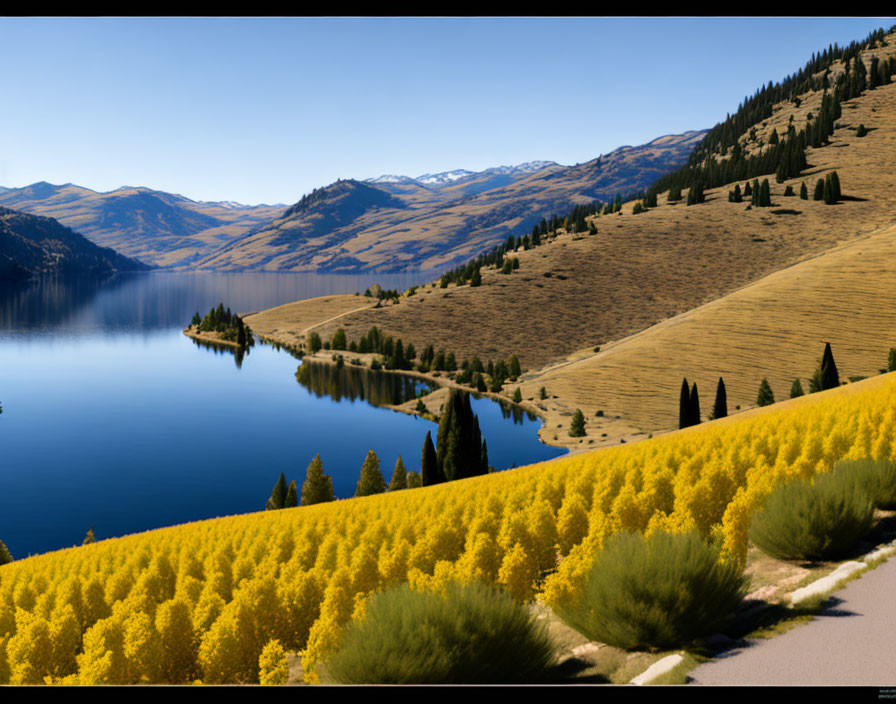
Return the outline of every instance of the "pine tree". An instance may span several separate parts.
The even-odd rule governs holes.
[[[727,398],[726,389],[722,377],[720,377],[718,382],[712,417],[716,419],[728,416],[727,407]]]
[[[801,382],[799,378],[796,378],[793,383],[791,389],[790,394],[790,398],[796,398],[804,395],[804,391]]]
[[[407,480],[407,488],[409,489],[418,488],[423,486],[421,477],[419,473],[413,470],[408,473]]]
[[[421,480],[423,486],[429,486],[447,481],[444,476],[439,470],[437,459],[437,454],[431,437],[431,433],[428,431],[423,446],[421,464]]]
[[[856,134],[856,136],[860,138],[866,136],[867,134],[867,130],[864,124],[860,124],[857,129]]]
[[[818,201],[822,201],[824,198],[824,190],[825,180],[819,179],[816,184],[815,189],[813,195],[813,200]]]
[[[94,532],[94,526],[91,526],[87,532],[82,544],[83,545],[91,544],[96,542],[96,538]]]
[[[823,355],[821,365],[821,384],[822,390],[837,388],[840,384],[838,371],[831,350],[830,343],[826,343],[825,349]]]
[[[379,461],[373,450],[369,450],[362,467],[359,480],[356,487],[355,497],[361,497],[385,492],[387,486],[379,467]]]
[[[577,409],[574,414],[571,421],[569,430],[568,432],[570,437],[582,437],[586,435],[584,415],[580,409]]]
[[[804,181],[801,185],[800,194],[800,198],[804,200],[808,200],[808,193],[807,188],[805,183]]]
[[[298,497],[297,486],[295,480],[292,480],[289,484],[285,498],[283,508],[290,508],[298,506]]]
[[[888,361],[887,372],[891,372],[896,371],[896,348],[890,348],[889,353]]]
[[[514,392],[512,399],[514,403],[518,404],[522,402],[522,396],[520,387],[517,387]]]
[[[389,491],[395,491],[407,488],[407,471],[403,462],[400,454],[399,454],[388,488]]]
[[[685,428],[691,426],[690,399],[689,386],[686,378],[684,378],[682,384],[680,394],[679,424],[679,428]]]
[[[507,369],[509,378],[514,381],[522,374],[521,367],[518,359],[516,355],[512,353],[507,362]]]
[[[440,471],[447,481],[474,476],[480,473],[481,435],[477,417],[472,412],[469,395],[453,389],[445,405],[445,410],[440,419],[437,435],[436,447],[437,463]],[[502,360],[496,366],[496,376],[498,366],[505,366]]]
[[[322,462],[318,453],[306,469],[306,477],[301,490],[301,505],[306,506],[335,500],[332,479],[329,475],[324,474]]]
[[[701,417],[698,392],[696,382],[692,386],[689,398],[689,405],[690,425],[698,425],[701,421]]]
[[[757,399],[757,406],[765,406],[773,404],[775,402],[773,393],[768,381],[767,378],[763,378],[759,388]]]
[[[273,489],[271,495],[266,504],[265,509],[270,510],[280,509],[284,507],[287,491],[288,489],[284,473],[281,472],[280,476]]]

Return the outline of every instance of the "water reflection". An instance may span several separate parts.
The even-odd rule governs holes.
[[[20,283],[2,282],[0,286],[0,331],[90,333],[127,330],[144,332],[166,329],[184,329],[195,312],[207,310],[221,302],[237,313],[256,312],[291,301],[332,294],[362,292],[374,283],[381,283],[384,287],[403,290],[427,280],[430,274],[425,272],[389,274],[240,273],[196,273],[155,271],[143,273],[119,274],[104,278],[55,276]]]
[[[296,372],[296,380],[318,398],[326,396],[337,402],[346,399],[351,401],[362,400],[374,406],[398,405],[431,392],[434,387],[424,381],[400,374],[388,372],[374,371],[366,367],[356,366],[346,362],[341,366],[304,360]]]
[[[229,345],[215,343],[190,337],[189,339],[198,347],[208,350],[212,350],[215,354],[225,355],[229,354],[233,356],[237,369],[241,369],[245,357],[249,355],[251,347],[240,348]]]

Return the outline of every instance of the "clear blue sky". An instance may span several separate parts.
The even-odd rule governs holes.
[[[98,190],[140,185],[183,194],[194,199],[292,203],[314,188],[341,178],[367,178],[387,173],[416,175],[458,168],[474,170],[541,159],[567,164],[583,162],[624,144],[641,144],[660,135],[713,126],[762,84],[793,72],[830,43],[846,44],[896,20],[878,18],[391,18],[0,18],[0,96],[0,185],[12,187],[39,181],[72,182]]]

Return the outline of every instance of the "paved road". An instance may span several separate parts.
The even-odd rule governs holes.
[[[750,647],[734,650],[694,669],[689,673],[695,684],[718,685],[849,685],[896,686],[896,557],[891,557],[888,561],[845,586],[834,595],[841,601],[807,623],[770,639],[756,639]]]

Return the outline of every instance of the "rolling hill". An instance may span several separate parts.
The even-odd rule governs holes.
[[[23,280],[46,274],[88,274],[103,275],[125,271],[142,271],[151,268],[140,262],[123,256],[110,249],[97,246],[79,234],[48,217],[35,216],[0,207],[0,280]]]

